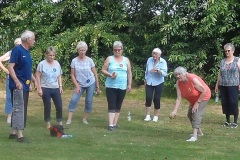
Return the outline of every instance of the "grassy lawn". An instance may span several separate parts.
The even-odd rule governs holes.
[[[205,136],[199,138],[197,142],[186,142],[192,129],[186,116],[188,103],[184,101],[176,119],[170,120],[168,116],[172,109],[175,102],[175,98],[169,98],[163,95],[162,100],[160,114],[160,121],[156,123],[143,121],[145,115],[144,98],[144,88],[138,88],[127,94],[122,109],[119,121],[119,128],[111,133],[107,129],[107,105],[104,93],[102,95],[94,97],[93,110],[89,120],[89,125],[84,125],[81,120],[83,112],[84,98],[81,99],[71,125],[64,125],[65,129],[65,133],[74,135],[72,138],[60,139],[51,137],[47,128],[43,120],[43,107],[42,100],[33,91],[30,95],[28,113],[27,127],[23,134],[32,142],[28,144],[22,144],[7,138],[11,127],[6,122],[6,117],[4,114],[4,94],[0,99],[0,108],[1,112],[0,121],[0,148],[1,152],[0,157],[1,160],[12,160],[16,159],[33,160],[106,160],[110,159],[119,160],[179,160],[225,160],[238,159],[240,156],[240,135],[239,128],[235,129],[227,128],[221,126],[225,121],[225,117],[222,113],[220,104],[216,104],[211,100],[207,108],[202,127]],[[64,124],[66,123],[67,113],[67,108],[71,95],[72,90],[65,90],[63,97],[64,109],[63,107],[64,119]],[[55,109],[53,106],[52,111],[52,124],[55,124]],[[131,111],[132,121],[127,121],[127,112]],[[165,94],[169,91],[165,89]],[[2,95],[5,90],[2,89]]]

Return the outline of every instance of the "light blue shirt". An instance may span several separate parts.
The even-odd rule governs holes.
[[[145,74],[145,78],[146,82],[147,85],[156,86],[164,82],[165,81],[164,77],[167,76],[167,65],[166,61],[162,58],[160,58],[160,60],[155,66],[154,63],[153,57],[149,57],[151,58],[148,58],[146,66]],[[154,68],[156,68],[161,71],[161,74],[160,74],[157,72],[155,72],[151,73],[150,70]]]
[[[40,81],[41,79],[41,87],[48,88],[59,88],[59,84],[58,79],[60,75],[61,77],[62,71],[60,64],[59,65],[58,61],[54,60],[54,64],[52,65],[51,65],[45,60],[44,60],[40,62],[37,67],[37,72],[38,70],[41,74]]]
[[[94,83],[95,83],[95,79],[94,75],[92,71],[92,68],[96,66],[91,58],[86,56],[86,59],[82,60],[81,60],[77,57],[72,60],[71,65],[71,69],[72,67],[75,71],[75,77],[78,83],[81,87],[88,87]]]
[[[123,57],[123,59],[121,63],[119,63],[114,60],[114,56],[111,56],[109,62],[108,72],[112,74],[114,72],[118,73],[117,74],[117,77],[114,79],[107,77],[106,81],[105,82],[105,86],[108,88],[113,88],[125,90],[127,89],[128,78],[127,69],[127,58],[125,57]]]

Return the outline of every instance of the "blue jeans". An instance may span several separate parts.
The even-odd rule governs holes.
[[[5,85],[6,89],[6,93],[5,108],[5,113],[7,114],[11,114],[12,112],[12,103],[11,96],[11,92],[9,88],[9,75],[7,75],[6,78],[6,87]]]
[[[51,118],[51,99],[52,99],[56,109],[56,120],[57,122],[61,122],[62,120],[62,101],[61,94],[59,88],[46,88],[42,87],[42,89],[43,93],[42,98],[44,105],[44,118],[45,122],[50,122]]]
[[[71,100],[68,107],[69,112],[75,112],[78,102],[80,99],[80,98],[86,89],[85,105],[85,109],[84,111],[88,113],[92,112],[92,102],[95,89],[95,83],[94,83],[88,87],[81,87],[80,85],[80,93],[78,94],[74,92],[73,92]]]

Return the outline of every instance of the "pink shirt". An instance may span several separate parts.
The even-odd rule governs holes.
[[[200,91],[199,91],[194,87],[193,78],[197,78],[200,82],[205,88],[206,89],[206,93],[203,99],[201,100],[209,100],[211,96],[211,91],[207,84],[198,76],[194,74],[188,73],[188,81],[186,82],[179,81],[177,82],[180,90],[181,92],[182,97],[183,97],[189,101],[191,106],[193,106],[195,104],[199,97],[201,93]]]

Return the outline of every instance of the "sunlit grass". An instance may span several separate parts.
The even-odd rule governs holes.
[[[38,97],[36,93],[31,93],[29,102],[27,127],[23,134],[32,142],[28,144],[22,144],[18,143],[14,140],[8,140],[8,134],[11,128],[6,122],[6,117],[3,112],[4,110],[4,98],[0,99],[2,113],[0,117],[1,122],[0,143],[0,151],[1,149],[0,159],[7,160],[21,159],[28,160],[50,160],[54,159],[61,160],[106,160],[110,159],[119,160],[137,159],[146,160],[144,159],[153,160],[166,159],[175,160],[179,159],[188,160],[201,160],[206,159],[213,160],[238,159],[240,155],[239,135],[239,128],[235,129],[228,129],[221,126],[225,118],[221,111],[221,104],[215,104],[212,99],[207,108],[202,125],[204,136],[199,138],[197,142],[190,143],[185,141],[189,136],[192,131],[190,124],[186,116],[188,103],[184,101],[179,111],[176,119],[170,120],[168,116],[174,106],[175,98],[168,98],[163,95],[162,100],[160,114],[160,121],[156,123],[152,122],[144,122],[145,111],[144,102],[145,92],[143,86],[137,89],[133,89],[131,93],[127,93],[122,109],[119,121],[119,128],[111,133],[107,129],[107,105],[103,90],[102,95],[94,96],[93,111],[89,120],[90,125],[84,125],[81,120],[83,115],[84,97],[81,100],[75,114],[74,115],[72,125],[64,125],[66,134],[73,134],[73,138],[61,139],[51,137],[47,129],[43,120],[43,109],[42,100]],[[63,95],[64,110],[64,124],[65,124],[67,115],[67,108],[71,95],[72,90],[66,90]],[[52,111],[52,124],[55,124],[55,109],[53,106]],[[127,112],[131,111],[132,121],[127,121]]]

